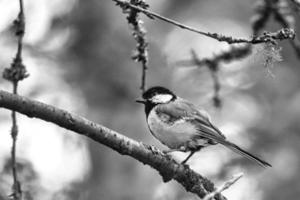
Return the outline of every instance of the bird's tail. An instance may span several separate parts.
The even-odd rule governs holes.
[[[248,159],[253,161],[257,163],[263,167],[272,167],[271,164],[270,164],[265,161],[261,159],[256,156],[255,156],[244,150],[238,146],[230,142],[225,140],[225,141],[220,144],[222,144],[230,149],[235,152],[247,158]]]

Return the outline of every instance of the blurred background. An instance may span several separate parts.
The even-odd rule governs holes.
[[[147,81],[148,86],[161,85],[169,88],[181,96],[204,108],[210,113],[212,120],[230,140],[253,153],[263,158],[274,166],[269,169],[264,169],[219,145],[207,148],[196,154],[189,162],[191,168],[210,179],[218,186],[235,174],[244,171],[244,177],[223,194],[231,200],[255,200],[297,199],[300,194],[299,154],[300,146],[300,105],[300,72],[299,61],[287,41],[281,42],[283,62],[275,63],[272,69],[273,77],[266,72],[263,58],[256,51],[245,59],[222,65],[220,71],[222,108],[218,109],[214,107],[211,99],[213,95],[213,85],[209,71],[205,68],[185,67],[174,65],[176,61],[191,58],[190,50],[194,48],[200,58],[210,57],[227,49],[228,45],[197,34],[191,33],[157,20],[152,20],[142,17],[149,42],[149,56],[150,60]],[[124,14],[112,1],[96,0],[85,1],[81,0],[24,0],[26,19],[26,34],[24,40],[25,45],[23,59],[30,76],[19,84],[19,94],[63,108],[83,116],[136,140],[162,148],[166,148],[153,138],[147,129],[143,107],[133,101],[140,96],[141,65],[131,60],[132,51],[136,46]],[[112,199],[178,200],[198,198],[186,191],[175,182],[163,183],[159,173],[129,157],[120,155],[104,146],[52,124],[18,115],[19,134],[17,144],[17,157],[19,174],[25,199],[62,200],[75,199],[79,200]],[[151,10],[201,30],[248,38],[252,34],[250,20],[253,13],[253,5],[255,1],[185,0],[160,1],[148,0]],[[18,13],[19,6],[17,0],[0,0],[0,67],[1,71],[11,63],[17,48],[11,25]],[[11,192],[12,181],[10,163],[11,140],[10,135],[11,124],[10,111],[0,109],[0,199],[6,199]],[[12,91],[12,84],[0,78],[1,89]],[[271,20],[266,28],[270,31],[277,31],[280,27]],[[179,161],[187,155],[175,152],[172,156]]]

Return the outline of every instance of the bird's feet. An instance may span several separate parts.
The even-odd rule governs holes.
[[[173,149],[163,150],[162,152],[167,155],[170,159],[171,156],[169,154],[173,152],[179,151],[182,152],[186,152],[187,150],[186,146],[181,146],[181,147],[177,149]],[[190,154],[179,164],[185,165],[186,163],[192,156],[196,151],[191,151]]]
[[[182,165],[186,165],[186,162],[189,160],[187,159],[183,160],[180,164]]]
[[[191,151],[189,155],[180,163],[183,165],[185,165],[188,160],[193,156],[196,151]]]

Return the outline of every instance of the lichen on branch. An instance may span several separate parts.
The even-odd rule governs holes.
[[[140,88],[143,92],[145,91],[146,83],[146,71],[148,67],[149,58],[148,55],[148,44],[146,36],[146,29],[142,26],[143,22],[140,18],[139,15],[139,11],[130,7],[128,5],[117,2],[116,5],[120,6],[122,9],[124,14],[125,14],[129,15],[126,17],[129,25],[131,25],[132,29],[132,34],[137,43],[136,45],[136,49],[133,53],[132,58],[134,61],[139,62],[142,64],[142,73],[141,84]],[[130,0],[130,4],[134,5],[141,8],[146,9],[150,6],[142,0]]]
[[[278,33],[278,31],[274,33],[268,33],[267,35],[257,36],[252,37],[252,39],[239,38],[235,38],[231,36],[227,36],[220,33],[216,33],[206,32],[202,31],[190,26],[181,23],[163,16],[156,13],[152,11],[148,10],[148,7],[144,7],[137,6],[131,3],[131,0],[130,2],[123,0],[112,0],[115,2],[120,6],[127,9],[129,8],[133,9],[137,12],[141,12],[143,13],[152,19],[156,18],[157,19],[161,20],[178,27],[192,32],[212,38],[221,42],[226,42],[229,44],[241,43],[256,44],[262,43],[269,42],[270,38],[273,40],[292,39],[294,38],[294,31],[293,29],[285,30],[283,31],[291,34],[286,34],[282,35]]]

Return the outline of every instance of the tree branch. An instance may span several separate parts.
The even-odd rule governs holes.
[[[14,111],[13,110],[11,114],[12,122],[11,134],[12,140],[11,154],[12,172],[13,181],[12,190],[12,194],[10,195],[14,200],[18,200],[22,199],[22,193],[21,184],[18,178],[17,170],[16,153],[16,145],[18,133],[18,127],[17,123],[16,112]],[[17,90],[18,82],[13,82],[13,94],[17,94]]]
[[[247,56],[251,53],[251,49],[250,45],[245,45],[237,47],[232,45],[230,49],[228,50],[215,55],[211,58],[208,58],[200,59],[195,51],[192,48],[191,55],[192,59],[178,61],[174,63],[176,66],[191,67],[197,66],[195,67],[200,68],[201,68],[205,66],[208,68],[211,73],[212,78],[214,86],[214,91],[213,100],[214,106],[219,109],[222,105],[222,101],[219,94],[221,87],[221,85],[219,79],[218,73],[221,61],[222,62],[232,62],[232,61],[241,59]]]
[[[231,179],[227,181],[221,186],[213,192],[205,196],[203,200],[209,200],[213,199],[213,197],[217,194],[219,194],[230,187],[235,183],[241,178],[242,178],[243,174],[244,173],[239,173],[239,174],[234,175]]]
[[[149,46],[146,36],[146,29],[142,26],[143,23],[139,16],[139,12],[135,9],[133,9],[129,7],[121,6],[123,13],[128,14],[127,18],[128,24],[132,26],[132,30],[133,30],[132,34],[137,43],[136,48],[132,56],[133,60],[142,64],[142,73],[141,84],[140,88],[143,93],[145,91],[146,83],[146,72],[148,68],[149,59],[148,54],[148,44]],[[143,1],[145,0],[130,0],[130,3],[138,7],[144,8],[148,8],[149,6],[148,4]]]
[[[90,121],[84,118],[55,107],[36,101],[0,90],[0,107],[16,111],[25,115],[41,119],[58,125],[62,127],[88,137],[95,141],[104,145],[114,150],[123,155],[127,155],[157,170],[165,182],[169,181],[173,179],[179,183],[188,191],[197,194],[201,199],[209,193],[215,191],[214,185],[211,181],[191,170],[188,166],[179,164],[156,148],[136,141],[96,123]],[[219,194],[215,196],[215,200],[222,200],[227,199]]]
[[[221,88],[221,84],[220,83],[218,74],[219,70],[219,62],[206,59],[206,65],[210,71],[213,82],[214,95],[213,98],[214,105],[216,108],[220,108],[221,106],[221,100],[219,96],[219,92]],[[201,61],[197,54],[193,49],[191,52],[193,61],[198,68],[200,68],[203,61]]]
[[[260,36],[256,36],[251,39],[239,38],[234,38],[230,36],[226,36],[218,33],[215,33],[205,32],[189,26],[183,24],[171,19],[165,17],[156,13],[140,7],[134,5],[124,0],[112,0],[115,2],[124,9],[126,9],[129,7],[143,13],[147,16],[151,18],[151,19],[156,18],[166,22],[174,25],[180,28],[199,34],[212,38],[221,42],[226,42],[229,44],[239,43],[243,43],[256,44],[269,42],[269,40],[276,41],[274,40],[293,39],[295,36],[294,30],[290,29],[283,29],[278,31],[274,33],[264,33],[266,34]],[[285,34],[280,34],[283,32]]]
[[[249,44],[245,46],[233,46],[228,50],[219,53],[210,58],[205,58],[201,59],[192,55],[192,59],[180,60],[175,62],[175,66],[192,67],[196,66],[199,68],[205,67],[206,66],[210,64],[208,63],[218,63],[218,64],[222,62],[227,63],[240,60],[248,56],[251,52],[251,48],[249,48]],[[193,49],[192,52],[196,53]]]
[[[25,31],[25,18],[24,11],[23,0],[19,0],[19,13],[17,19],[13,21],[16,29],[15,34],[18,39],[18,43],[17,52],[15,57],[10,67],[11,68],[5,68],[3,72],[3,77],[8,81],[12,82],[13,86],[13,93],[17,95],[18,82],[29,76],[28,75],[25,66],[22,61],[23,38]],[[21,184],[18,178],[17,170],[16,155],[16,144],[17,140],[18,132],[17,120],[15,111],[12,111],[11,117],[12,119],[12,127],[11,131],[12,143],[11,151],[12,169],[13,182],[12,189],[12,193],[10,196],[15,200],[22,200],[22,193]]]

